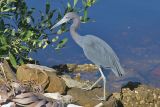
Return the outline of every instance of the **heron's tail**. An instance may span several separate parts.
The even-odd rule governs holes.
[[[120,77],[124,75],[125,73],[125,72],[119,61],[120,60],[114,60],[113,63],[113,65],[112,69],[114,73],[117,77]]]

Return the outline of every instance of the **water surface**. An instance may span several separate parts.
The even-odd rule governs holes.
[[[89,11],[90,17],[96,20],[96,22],[92,22],[85,24],[81,24],[78,32],[82,35],[91,34],[95,35],[101,38],[107,42],[113,49],[117,54],[119,58],[127,73],[126,77],[123,78],[123,81],[127,81],[131,80],[133,81],[137,81],[157,87],[160,87],[160,46],[160,5],[159,7],[160,1],[158,0],[102,0],[98,0],[97,4],[92,7]],[[92,63],[86,59],[81,48],[74,42],[69,33],[65,33],[64,36],[66,36],[70,39],[65,48],[58,52],[54,51],[50,46],[45,49],[33,54],[33,58],[39,60],[42,65],[52,66],[57,64],[72,63],[82,64],[83,63]],[[33,0],[28,0],[28,4],[33,7],[41,9],[44,2],[43,0],[39,0],[31,1]],[[114,82],[119,80],[111,74],[107,77]],[[35,4],[39,1],[39,5]],[[95,76],[97,75],[92,74]]]

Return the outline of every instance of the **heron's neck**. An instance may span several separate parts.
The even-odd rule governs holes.
[[[73,23],[70,28],[70,32],[72,37],[77,44],[82,47],[82,36],[79,35],[76,31],[78,28],[80,24],[80,20],[78,16],[77,18],[75,18],[73,19]]]

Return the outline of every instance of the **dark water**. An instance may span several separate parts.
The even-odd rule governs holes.
[[[159,7],[160,1],[158,0],[102,0],[98,0],[97,4],[92,7],[89,11],[90,17],[96,20],[96,22],[92,22],[85,24],[81,24],[81,27],[79,28],[79,32],[81,35],[92,34],[97,36],[101,38],[107,42],[115,51],[119,57],[119,58],[127,73],[125,77],[119,80],[112,75],[112,73],[109,74],[108,79],[111,80],[111,83],[123,83],[130,80],[135,81],[139,81],[143,83],[151,85],[156,87],[160,87],[160,5]],[[86,63],[92,63],[86,59],[81,49],[71,38],[69,33],[65,33],[64,36],[66,36],[70,39],[65,48],[58,52],[54,51],[52,48],[48,47],[43,50],[41,50],[37,53],[32,53],[32,57],[40,61],[40,63],[44,65],[51,66],[58,64],[65,63],[75,63],[79,64]],[[43,0],[27,0],[30,6],[42,9],[45,7],[41,7],[44,2]],[[94,74],[90,74],[91,78],[92,77],[98,76]],[[35,4],[39,1],[39,5]]]

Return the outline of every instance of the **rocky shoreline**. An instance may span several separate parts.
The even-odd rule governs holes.
[[[6,104],[23,105],[30,107],[34,107],[37,104],[42,104],[46,106],[50,104],[51,105],[47,107],[55,106],[53,107],[69,107],[70,104],[75,104],[70,107],[81,107],[160,107],[160,89],[144,85],[137,82],[130,82],[123,87],[122,86],[121,92],[116,92],[111,94],[105,93],[108,97],[107,101],[100,101],[96,100],[96,96],[102,96],[102,87],[98,86],[91,90],[87,91],[82,89],[83,87],[90,86],[93,82],[83,80],[79,77],[75,78],[72,78],[68,75],[61,73],[65,71],[74,72],[79,72],[83,71],[90,72],[97,70],[96,66],[91,64],[86,64],[82,65],[70,64],[55,66],[53,68],[49,68],[44,66],[29,64],[23,65],[18,68],[15,75],[7,63],[3,63],[3,70],[1,66],[1,76],[4,80],[0,82],[0,105],[2,106]],[[26,104],[21,104],[20,100],[24,101]],[[52,98],[48,98],[48,94],[49,92],[49,96],[52,96]],[[6,90],[4,89],[10,87],[10,89]],[[14,93],[12,92],[14,89]],[[25,99],[28,98],[28,100]]]

